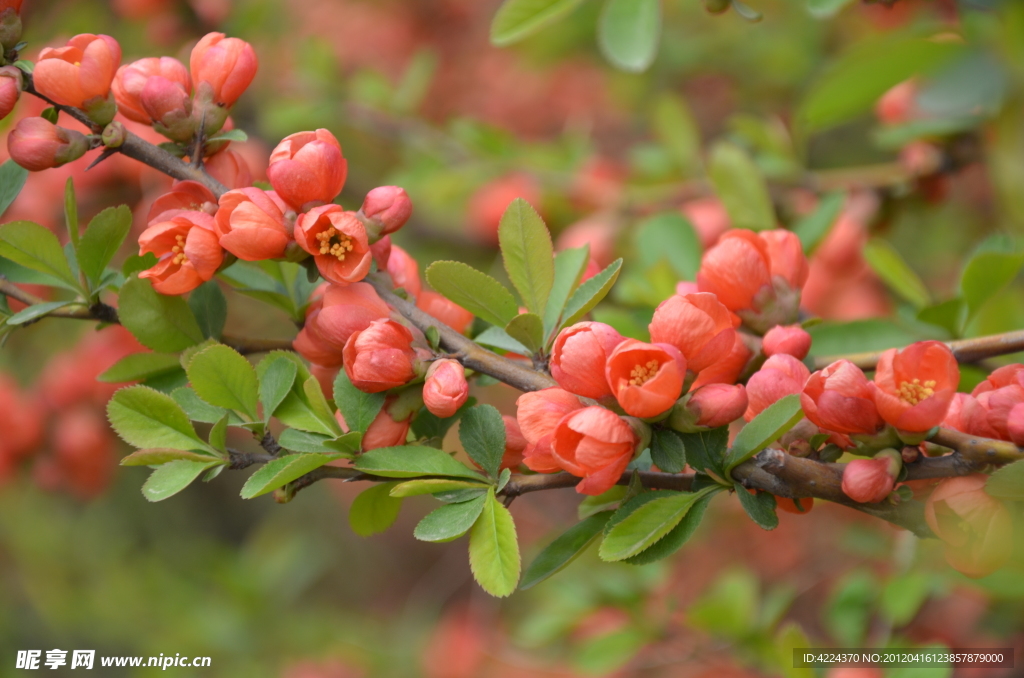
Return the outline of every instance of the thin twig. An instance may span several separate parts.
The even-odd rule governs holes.
[[[984,359],[1024,351],[1024,329],[1005,333],[955,341],[945,342],[959,363],[975,363]],[[815,369],[822,369],[837,360],[844,359],[865,370],[875,369],[883,351],[850,354],[818,357],[814,359]]]

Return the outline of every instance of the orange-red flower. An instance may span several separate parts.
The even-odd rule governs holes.
[[[213,217],[203,212],[182,212],[168,220],[152,224],[139,236],[140,254],[154,253],[160,261],[152,268],[140,273],[138,277],[151,279],[155,291],[167,295],[180,295],[192,290],[213,277],[223,260],[223,251],[219,244]]]
[[[60,105],[81,108],[91,107],[98,99],[106,99],[121,58],[121,48],[114,38],[105,35],[79,34],[70,39],[64,48],[43,48],[33,71],[34,85],[37,91]]]
[[[474,317],[472,313],[451,301],[442,295],[428,290],[422,290],[417,297],[416,304],[418,308],[460,333],[464,333],[469,329]]]
[[[13,461],[30,455],[42,441],[44,431],[43,424],[43,409],[38,402],[34,402],[25,394],[15,380],[5,374],[0,374],[0,429],[5,433],[0,439],[0,462],[4,457]]]
[[[370,393],[380,392],[409,382],[415,375],[415,352],[412,347],[413,335],[403,324],[387,319],[372,321],[366,329],[353,333],[346,342],[343,352],[343,360],[346,373],[353,384],[362,391]]]
[[[988,495],[984,489],[987,479],[984,474],[946,479],[938,485],[927,500],[925,506],[925,518],[932,530],[945,544],[945,557],[951,567],[972,578],[983,577],[1002,567],[1010,558],[1014,542],[1013,527],[1009,512],[1000,501]]]
[[[20,71],[17,67],[11,66],[5,66],[0,69],[0,119],[6,118],[11,112],[18,101],[22,90],[22,76]]]
[[[229,109],[252,82],[258,68],[258,59],[251,45],[237,38],[226,38],[224,34],[213,32],[203,37],[192,50],[190,57],[190,71],[198,96],[204,98],[209,98],[211,102]]]
[[[748,406],[748,397],[744,385],[716,384],[707,384],[690,393],[682,405],[687,411],[687,423],[699,429],[716,428],[730,423],[742,417]],[[674,410],[673,417],[677,416]]]
[[[591,406],[572,412],[560,420],[552,434],[551,449],[552,457],[559,466],[573,475],[583,478],[576,488],[580,494],[599,495],[615,485],[632,459],[637,440],[634,430],[625,420],[610,410],[597,406]]]
[[[208,188],[196,181],[187,180],[174,182],[170,191],[162,195],[152,203],[146,222],[163,221],[175,216],[173,212],[182,211],[202,211],[213,215],[218,208],[217,199]]]
[[[251,171],[247,162],[240,154],[230,149],[225,149],[206,159],[204,167],[208,173],[229,189],[236,189],[250,186],[253,181]]]
[[[215,220],[222,247],[244,261],[255,261],[282,257],[291,239],[284,213],[288,208],[274,193],[251,187],[232,190],[221,196]]]
[[[515,417],[507,415],[503,415],[502,419],[505,427],[505,437],[506,441],[505,448],[500,468],[503,469],[507,468],[515,470],[523,463],[524,453],[528,443],[525,437],[522,433],[518,422]]]
[[[670,344],[676,347],[686,359],[688,368],[697,374],[729,354],[733,347],[736,334],[732,317],[727,308],[711,293],[693,293],[683,295],[677,294],[670,297],[658,306],[649,326],[652,342]]]
[[[613,389],[605,375],[605,367],[609,357],[617,346],[625,340],[612,326],[597,322],[581,322],[562,330],[557,337],[552,348],[549,364],[551,375],[564,389],[582,396],[596,399],[613,394]]]
[[[805,416],[816,425],[829,431],[846,434],[875,434],[883,424],[874,400],[874,394],[870,383],[860,369],[847,360],[839,360],[824,369],[811,374],[805,383],[801,395],[801,403]]]
[[[691,389],[695,389],[707,384],[718,383],[732,384],[736,382],[751,358],[752,353],[745,343],[740,333],[735,333],[731,350],[700,372]]]
[[[30,171],[40,171],[60,166],[83,156],[89,150],[89,143],[84,135],[76,131],[57,126],[41,117],[28,117],[19,121],[14,130],[9,133],[7,143],[10,156],[18,165]]]
[[[749,403],[744,418],[749,421],[766,408],[787,395],[801,393],[810,374],[809,370],[802,362],[787,354],[778,354],[767,359],[759,371],[750,377],[746,387]]]
[[[111,86],[118,108],[125,117],[144,124],[160,123],[160,131],[171,138],[186,142],[194,132],[194,123],[190,120],[192,83],[188,71],[183,64],[171,57],[149,57],[121,66],[117,71]]]
[[[766,357],[782,353],[790,355],[800,360],[804,359],[809,352],[812,341],[810,334],[798,325],[783,326],[777,325],[769,330],[764,336],[762,342],[762,350]]]
[[[879,360],[873,385],[875,401],[881,416],[885,421],[900,430],[911,432],[924,432],[941,423],[955,394],[959,380],[959,369],[955,357],[946,345],[937,341],[915,342],[903,350],[891,349],[884,352]]]
[[[559,421],[568,414],[583,407],[578,397],[560,388],[549,388],[538,391],[525,393],[517,399],[517,420],[522,434],[528,444],[524,452],[524,464],[532,470],[540,472],[554,472],[560,469],[551,455],[551,437]]]
[[[268,179],[279,196],[298,211],[304,211],[312,207],[331,202],[341,191],[347,175],[347,164],[337,139],[326,128],[291,134],[281,141],[271,154],[267,171]]]
[[[401,247],[392,244],[386,267],[387,272],[391,276],[394,286],[403,288],[411,295],[418,297],[422,288],[419,273],[418,263]]]
[[[423,391],[423,401],[428,411],[441,418],[451,417],[467,401],[469,389],[463,366],[457,360],[443,359],[433,362],[427,371]]]
[[[413,209],[411,201],[405,190],[396,186],[383,186],[372,189],[365,197],[360,213],[374,224],[378,232],[378,236],[388,235],[400,229],[409,220]]]
[[[668,344],[647,344],[634,339],[626,339],[617,346],[608,358],[605,370],[608,385],[619,404],[627,414],[642,418],[654,417],[663,413],[673,406],[681,394],[686,372],[686,360],[676,348]]]
[[[314,256],[317,267],[323,277],[332,282],[344,285],[362,280],[369,271],[372,257],[365,228],[353,212],[345,212],[340,206],[332,204],[317,207],[299,216],[294,229],[295,240],[302,248]]]
[[[883,501],[893,490],[896,478],[900,470],[900,465],[897,460],[899,453],[889,449],[890,455],[883,452],[871,459],[856,459],[844,465],[842,480],[842,491],[849,497],[859,503],[875,503]]]

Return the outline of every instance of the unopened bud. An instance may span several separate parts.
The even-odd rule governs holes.
[[[40,171],[60,166],[83,156],[89,149],[89,143],[86,136],[76,131],[59,127],[40,117],[29,117],[21,120],[8,137],[8,149],[11,157],[17,164],[31,171]]]
[[[102,141],[103,145],[109,148],[118,148],[125,142],[128,133],[124,124],[118,121],[113,121],[106,126],[102,133]]]
[[[368,193],[360,210],[360,214],[367,219],[378,232],[378,237],[390,234],[400,229],[408,220],[412,212],[412,204],[405,190],[396,186],[385,186],[375,188]]]
[[[847,496],[859,503],[875,503],[883,501],[892,491],[896,480],[902,467],[901,453],[891,447],[878,453],[873,459],[858,459],[848,463],[843,471],[842,490]]]
[[[2,44],[5,50],[15,46],[20,40],[22,33],[22,22],[18,12],[20,8],[20,2],[16,2],[14,6],[10,6],[0,12],[0,44]]]
[[[0,119],[5,118],[13,109],[19,99],[22,88],[22,77],[21,72],[18,68],[11,66],[0,67]]]
[[[770,329],[763,337],[762,350],[766,357],[782,353],[790,355],[802,361],[809,352],[812,340],[810,334],[801,327],[796,325],[786,326],[778,325]]]

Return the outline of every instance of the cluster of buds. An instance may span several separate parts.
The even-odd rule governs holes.
[[[974,388],[971,394],[956,393],[943,424],[950,428],[974,435],[1008,441],[1020,446],[1024,444],[1024,365],[1014,364],[996,369],[983,381]]]

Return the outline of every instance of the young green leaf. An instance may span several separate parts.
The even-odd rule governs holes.
[[[585,497],[578,506],[577,514],[579,519],[581,520],[601,512],[617,508],[618,506],[626,496],[628,490],[626,486],[616,485],[600,495]]]
[[[282,447],[293,452],[327,454],[337,452],[325,446],[324,444],[332,439],[329,436],[288,428],[282,431],[278,438],[278,444]]]
[[[645,268],[652,268],[661,260],[666,260],[678,276],[690,281],[695,280],[700,265],[703,247],[691,223],[678,210],[656,214],[643,220],[635,229],[635,235],[638,252]]]
[[[1020,460],[996,470],[988,479],[985,486],[985,492],[991,496],[999,499],[1017,501],[1024,501],[1024,460]]]
[[[439,478],[433,479],[428,478],[408,481],[400,483],[391,490],[392,497],[405,497],[456,491],[467,489],[480,489],[485,490],[487,486],[477,482]]]
[[[461,262],[449,261],[439,261],[433,263],[426,271],[425,277],[430,285],[439,293],[484,320],[500,327],[507,325],[518,313],[518,305],[510,292],[495,279]]]
[[[194,315],[204,337],[219,340],[222,334],[227,315],[227,301],[223,292],[215,280],[211,280],[196,288],[189,296],[188,303]]]
[[[108,208],[102,211],[91,220],[88,227],[77,246],[78,259],[81,270],[92,284],[93,288],[98,284],[106,268],[123,243],[132,225],[132,217],[130,209],[124,205],[113,208]]]
[[[561,325],[566,326],[575,323],[596,306],[609,292],[617,279],[622,266],[622,259],[620,258],[611,263],[608,267],[579,286],[570,298],[563,313]]]
[[[38,224],[27,221],[17,221],[0,226],[0,255],[29,269],[54,277],[71,289],[77,290],[80,286],[56,237],[50,230]]]
[[[417,525],[413,534],[416,539],[429,542],[448,542],[460,537],[470,530],[481,514],[488,499],[488,495],[483,494],[464,502],[447,504],[436,509],[423,518]]]
[[[360,493],[351,504],[348,515],[349,523],[354,533],[363,537],[368,537],[385,531],[393,525],[399,514],[402,503],[401,499],[394,498],[390,493],[396,483],[389,482],[377,484]]]
[[[292,389],[299,369],[292,361],[280,356],[269,356],[260,362],[265,363],[262,370],[258,370],[259,382],[259,398],[263,411],[264,421],[268,421],[273,416],[275,411]]]
[[[799,394],[791,394],[782,398],[766,408],[752,420],[744,426],[734,440],[725,469],[727,473],[785,434],[803,418]]]
[[[344,433],[324,395],[318,380],[311,376],[303,383],[303,392],[310,410],[317,419],[323,424],[336,436],[340,436]]]
[[[661,34],[661,0],[606,0],[598,23],[598,42],[602,53],[615,67],[632,72],[642,72],[652,64],[657,53]]]
[[[132,276],[121,288],[118,301],[120,321],[142,344],[155,351],[170,353],[177,352],[202,342],[205,338],[186,301],[180,297],[161,295],[154,291],[149,281]]]
[[[223,463],[215,460],[204,462],[180,459],[165,463],[154,470],[142,487],[142,494],[149,502],[157,502],[168,498],[182,491],[201,474],[208,469]]]
[[[199,438],[185,413],[171,397],[144,386],[133,386],[118,390],[107,404],[107,412],[110,423],[119,436],[131,445],[141,448],[170,448],[186,450],[209,449],[205,443]]]
[[[708,493],[714,488],[706,488],[697,493],[667,492],[658,492],[654,498],[649,500],[611,528],[606,535],[599,550],[600,557],[604,560],[614,562],[634,556],[648,548],[674,529],[697,501]]]
[[[846,194],[837,191],[823,196],[814,210],[795,223],[792,229],[799,239],[806,255],[810,256],[827,235],[838,218],[846,201]]]
[[[532,353],[536,353],[544,347],[544,338],[543,323],[540,317],[534,313],[523,313],[512,319],[505,328],[507,334],[528,349]]]
[[[582,247],[564,250],[556,254],[554,260],[554,279],[543,316],[544,339],[550,339],[558,325],[563,310],[570,296],[579,285],[589,260],[589,244]]]
[[[771,530],[778,526],[778,518],[776,512],[776,500],[773,494],[759,491],[752,495],[746,488],[737,483],[735,489],[741,505],[750,518],[763,529]]]
[[[678,524],[663,537],[648,548],[634,556],[624,559],[624,562],[634,565],[644,565],[665,558],[679,550],[692,536],[701,522],[711,499],[721,490],[721,486],[714,486],[710,492],[696,501]]]
[[[715,191],[728,213],[734,227],[758,231],[775,228],[776,216],[765,180],[757,166],[748,154],[740,147],[730,142],[719,142],[711,149],[709,172]]]
[[[466,412],[462,417],[459,429],[459,438],[468,455],[493,478],[498,478],[499,468],[505,451],[506,437],[504,423],[500,412],[492,405],[477,405]]]
[[[172,461],[183,460],[205,463],[219,460],[211,455],[192,451],[181,450],[170,448],[150,448],[136,451],[122,458],[120,462],[121,466],[158,466]]]
[[[928,305],[931,300],[928,290],[917,274],[909,266],[900,254],[889,242],[879,238],[873,238],[864,245],[864,258],[871,267],[887,285],[901,297],[919,309]]]
[[[257,420],[258,383],[256,372],[248,361],[232,348],[222,345],[215,345],[201,351],[193,357],[186,370],[190,382],[197,395],[209,404],[239,412],[247,416],[251,420]]]
[[[586,518],[569,529],[544,548],[525,570],[519,586],[520,591],[528,589],[562,570],[583,553],[602,531],[613,512],[605,511]]]
[[[674,431],[666,429],[658,429],[653,432],[651,443],[651,457],[654,464],[663,471],[669,473],[681,473],[686,464],[686,451],[684,443]]]
[[[408,445],[398,447],[378,448],[367,452],[359,457],[355,464],[355,469],[375,475],[397,478],[408,478],[422,476],[433,476],[467,478],[478,480],[483,480],[482,476],[437,448]]]
[[[190,420],[211,424],[215,423],[228,411],[223,408],[213,406],[203,401],[190,387],[181,387],[173,390],[170,394],[173,399],[184,411]],[[229,420],[232,425],[242,424],[242,419],[232,413]]]
[[[46,302],[29,306],[7,318],[6,323],[9,326],[16,326],[25,324],[41,318],[54,311],[67,306],[75,302],[64,300],[66,301]]]
[[[365,432],[381,410],[385,399],[385,393],[365,393],[354,386],[344,370],[338,373],[334,383],[334,399],[342,416],[351,431]]]
[[[179,356],[166,354],[146,352],[131,354],[123,358],[97,377],[98,381],[110,383],[120,383],[132,381],[139,381],[171,372],[179,369]]]
[[[242,499],[250,499],[273,491],[324,465],[341,457],[340,454],[293,454],[276,458],[259,468],[244,484],[240,494]]]
[[[531,355],[531,350],[509,335],[502,327],[490,326],[474,338],[474,341],[482,345],[527,356]]]
[[[487,494],[482,511],[470,531],[469,549],[471,569],[476,580],[483,589],[494,597],[506,597],[515,590],[520,576],[521,562],[515,526],[511,514],[497,499],[492,488]]]
[[[490,40],[492,45],[502,47],[516,43],[564,17],[583,2],[583,0],[505,0],[494,17],[490,30]]]
[[[1011,252],[980,251],[969,260],[964,269],[960,284],[963,298],[967,305],[967,315],[965,322],[977,314],[983,304],[1013,281],[1024,264],[1024,253]]]
[[[226,441],[226,437],[229,420],[229,414],[226,412],[211,428],[208,435],[208,442],[210,446],[224,455],[227,455]]]
[[[1,216],[20,193],[28,177],[28,171],[9,159],[0,165],[0,214]]]
[[[508,207],[501,218],[498,232],[500,247],[506,271],[528,310],[539,316],[544,311],[554,280],[554,253],[550,234],[543,220],[533,207],[522,198],[516,198]]]

